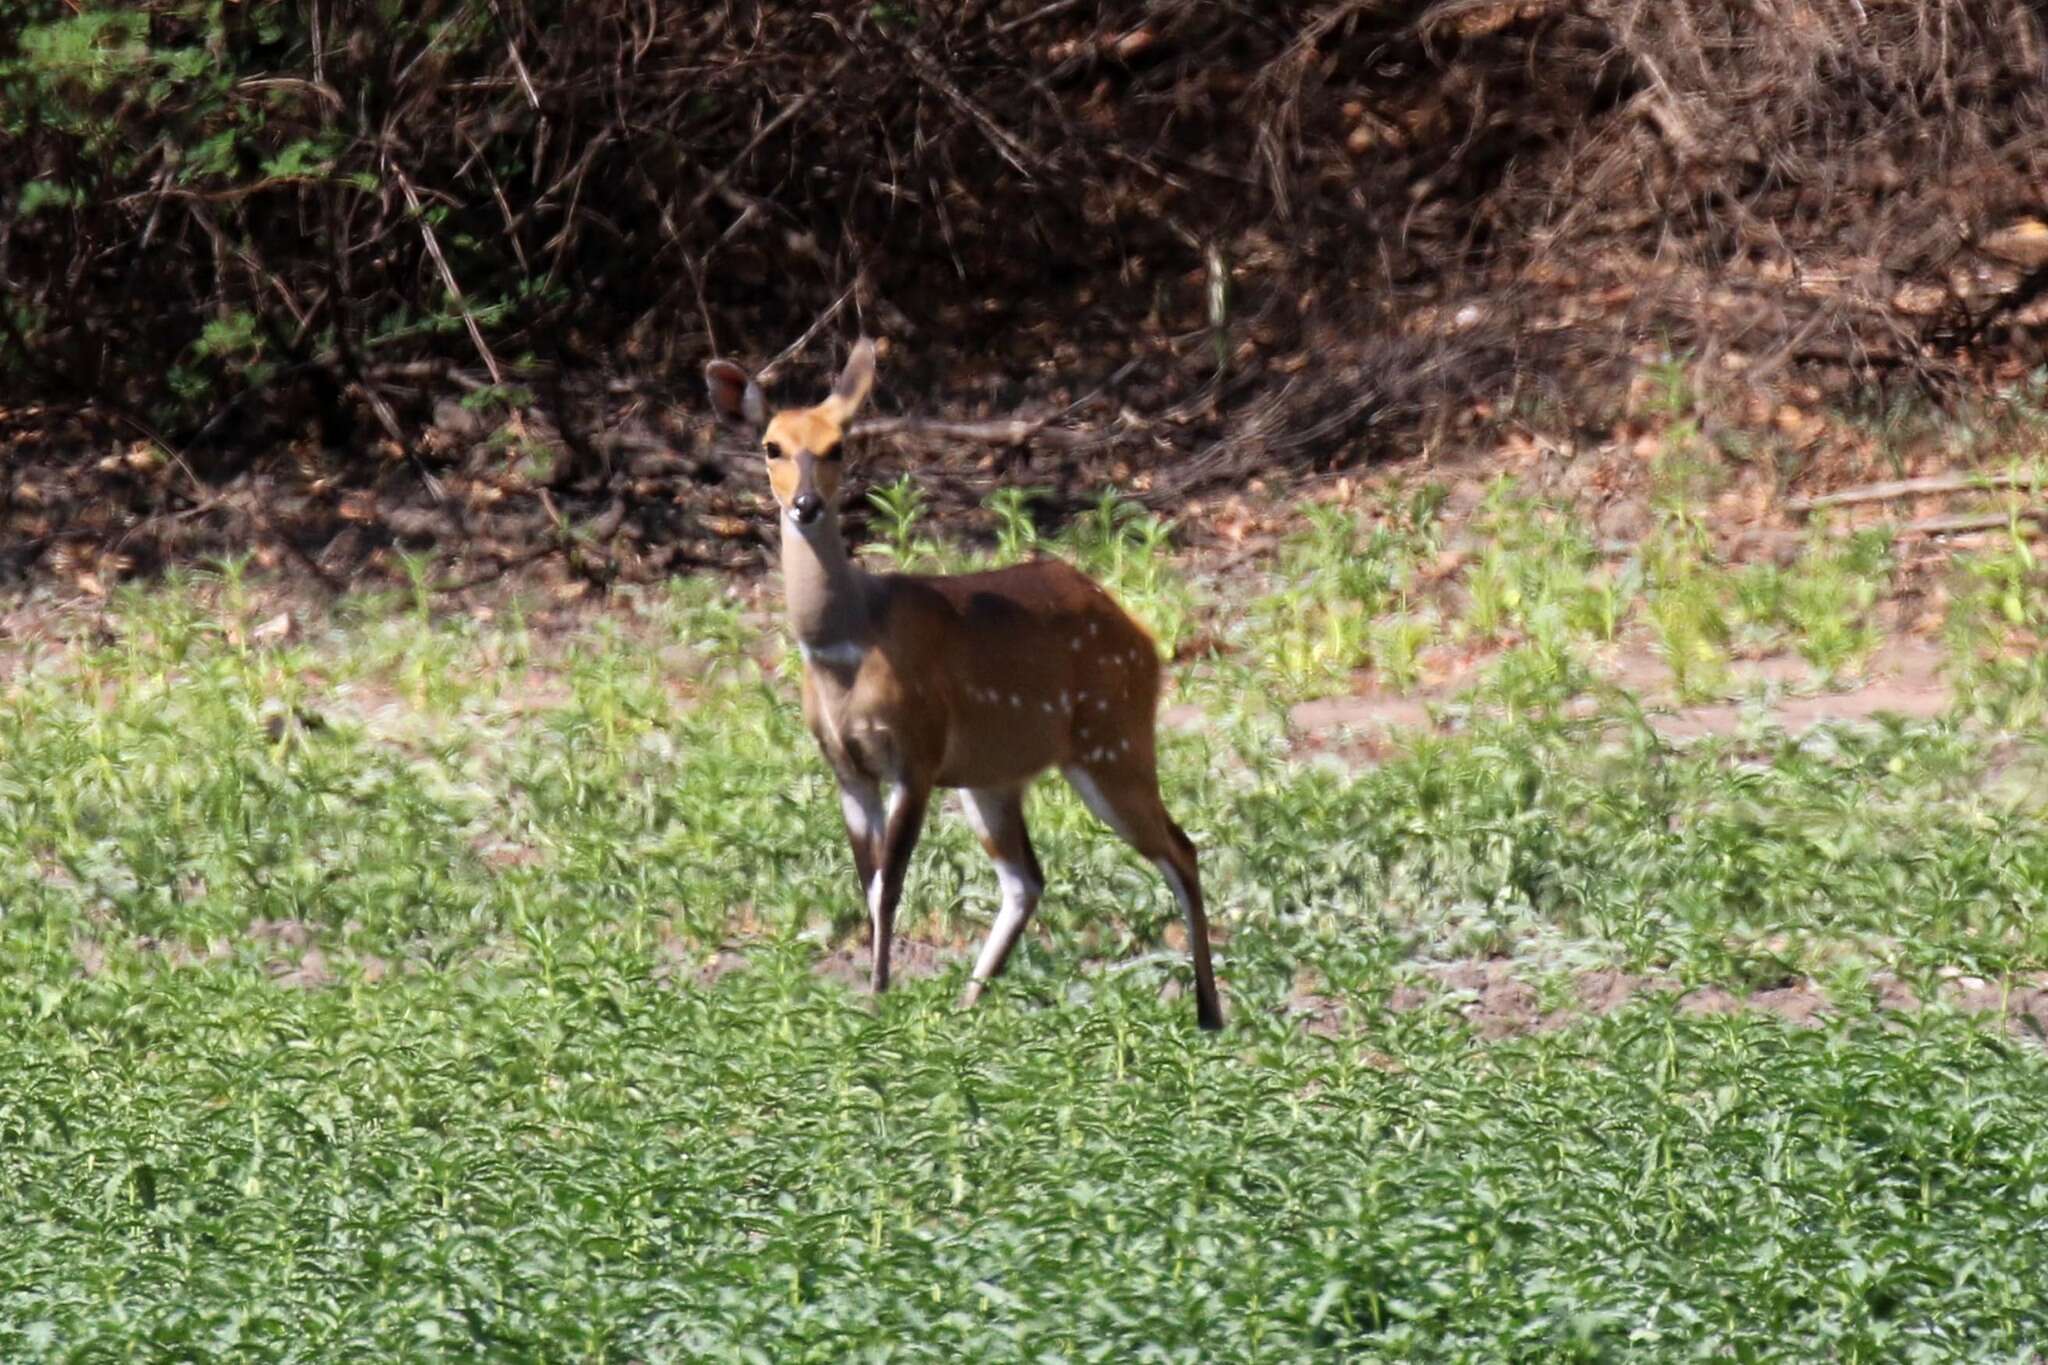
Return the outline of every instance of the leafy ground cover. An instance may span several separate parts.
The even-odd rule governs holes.
[[[1972,684],[1954,718],[1669,743],[1593,670],[1609,637],[1659,637],[1659,611],[1726,656],[1751,627],[1835,667],[1877,647],[1857,584],[1885,571],[1879,547],[1815,542],[1832,565],[1772,590],[1671,547],[1613,567],[1502,492],[1496,532],[1447,594],[1426,581],[1442,554],[1425,496],[1369,520],[1312,522],[1249,598],[1171,567],[1163,530],[1111,505],[1060,548],[1109,578],[1174,645],[1214,636],[1180,671],[1182,700],[1208,719],[1168,744],[1168,797],[1204,851],[1233,1025],[1215,1040],[1192,1029],[1166,892],[1061,790],[1034,795],[1033,824],[1054,888],[1009,977],[979,1012],[955,1013],[964,949],[994,912],[995,883],[959,821],[941,817],[920,852],[904,914],[922,972],[877,1005],[832,974],[835,939],[860,928],[829,789],[793,712],[789,667],[735,597],[695,585],[630,598],[565,637],[535,629],[513,603],[488,619],[430,614],[424,599],[362,598],[281,628],[233,570],[121,595],[65,646],[14,651],[0,688],[0,1358],[1053,1359],[2038,1359],[2048,1328],[2048,1056],[2027,1018],[1955,1008],[1945,983],[2023,994],[2048,970],[2048,856],[2034,678],[2011,642],[2044,619],[2024,542],[1961,579],[1951,636]],[[1397,651],[1402,626],[1495,647],[1449,724],[1360,771],[1300,754],[1276,704]],[[1557,1017],[1484,1039],[1447,968],[1503,962]],[[1689,988],[1744,995],[1797,980],[1826,1000],[1812,1020],[1686,1008]],[[1609,969],[1667,982],[1600,1013],[1571,1008],[1584,974]],[[904,503],[883,548],[909,563],[946,559]],[[1012,516],[1003,554],[1030,549],[1028,521]]]

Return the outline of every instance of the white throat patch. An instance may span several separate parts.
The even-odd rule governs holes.
[[[822,515],[809,524],[803,523],[788,509],[784,509],[781,518],[785,533],[794,534],[808,543],[832,518]]]

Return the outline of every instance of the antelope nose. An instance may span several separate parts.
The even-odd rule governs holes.
[[[807,525],[816,521],[823,509],[822,499],[814,493],[807,492],[795,497],[792,506],[792,511],[799,523]]]

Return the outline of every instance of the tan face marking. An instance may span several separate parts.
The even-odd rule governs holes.
[[[787,508],[803,491],[803,454],[808,454],[814,491],[829,506],[835,504],[841,488],[841,464],[839,446],[843,436],[841,421],[828,410],[829,404],[813,408],[789,410],[776,414],[765,429],[762,440],[767,459],[771,489],[779,504]]]
[[[827,411],[828,404],[810,408],[788,410],[775,414],[763,433],[763,443],[775,446],[790,454],[805,450],[821,459],[834,457],[843,436],[841,420]]]

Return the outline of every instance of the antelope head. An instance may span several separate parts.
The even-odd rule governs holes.
[[[842,480],[842,445],[848,424],[862,406],[873,384],[876,347],[866,338],[855,345],[830,395],[816,406],[782,410],[770,415],[762,389],[744,370],[729,361],[717,360],[706,365],[706,380],[714,408],[721,418],[757,435],[765,456],[770,485],[786,523],[802,535],[836,507]]]

